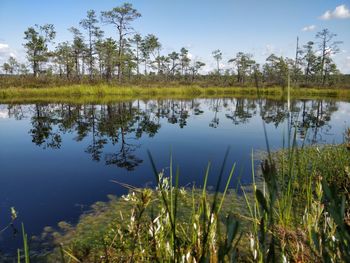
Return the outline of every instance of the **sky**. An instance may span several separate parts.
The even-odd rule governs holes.
[[[188,48],[191,58],[206,63],[205,71],[213,70],[216,64],[212,56],[212,50],[220,49],[223,53],[222,68],[228,68],[227,61],[240,51],[251,53],[257,62],[262,63],[270,53],[295,58],[296,37],[299,36],[300,46],[309,41],[315,41],[315,35],[320,29],[327,28],[338,36],[334,39],[344,41],[340,46],[340,53],[333,57],[342,73],[350,73],[350,0],[246,0],[129,0],[133,5],[143,16],[133,23],[134,29],[142,35],[155,34],[162,44],[162,53],[167,54],[173,51],[178,51],[183,47]],[[30,25],[50,23],[55,25],[57,33],[55,43],[63,41],[71,41],[72,37],[67,29],[72,26],[78,27],[79,21],[85,17],[88,10],[92,9],[99,13],[120,5],[125,1],[111,0],[52,0],[48,1],[30,0],[0,0],[0,65],[6,61],[9,56],[13,56],[23,63],[26,59],[25,51],[23,47],[24,39],[24,32]],[[116,30],[110,25],[101,25],[107,36],[116,37]]]

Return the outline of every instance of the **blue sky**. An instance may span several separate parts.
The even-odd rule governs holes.
[[[301,44],[314,39],[316,32],[323,28],[328,28],[333,32],[338,34],[337,39],[342,40],[341,52],[334,58],[342,72],[350,74],[350,0],[295,0],[291,1],[271,0],[175,0],[135,0],[130,2],[143,16],[134,23],[134,29],[144,35],[150,33],[157,35],[163,45],[163,53],[167,54],[184,46],[188,48],[193,59],[203,60],[207,65],[205,70],[210,70],[216,66],[211,56],[211,52],[216,49],[221,49],[223,53],[223,64],[240,51],[252,53],[257,61],[261,63],[272,52],[282,56],[294,57],[296,37],[299,36]],[[48,1],[30,0],[0,0],[0,61],[1,65],[10,55],[16,56],[19,61],[25,61],[25,53],[22,45],[25,28],[37,24],[51,23],[55,25],[57,33],[56,43],[62,41],[71,40],[71,36],[67,29],[72,26],[78,26],[79,21],[86,16],[86,10],[93,9],[98,12],[108,10],[123,3],[123,1],[109,0],[52,0]],[[115,36],[115,30],[109,26],[102,26],[107,36]]]

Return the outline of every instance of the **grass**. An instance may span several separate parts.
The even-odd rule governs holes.
[[[223,163],[221,172],[218,176],[216,189],[211,192],[206,189],[207,178],[210,174],[210,163],[203,178],[204,185],[202,189],[191,189],[179,188],[177,183],[180,174],[173,170],[171,161],[168,175],[158,170],[151,158],[158,185],[156,189],[141,189],[119,183],[129,189],[129,194],[120,198],[111,197],[109,202],[97,202],[92,207],[92,211],[83,215],[76,227],[61,221],[59,232],[47,227],[44,236],[57,248],[45,258],[46,262],[143,262],[327,262],[350,262],[350,198],[348,189],[350,189],[350,160],[349,141],[341,145],[313,146],[307,147],[296,145],[295,140],[290,148],[273,153],[263,162],[257,175],[253,174],[253,184],[249,186],[241,186],[242,195],[227,187],[235,174],[234,165],[228,175],[223,174],[226,158]],[[225,181],[224,192],[218,192],[219,186]]]
[[[97,86],[77,85],[45,88],[10,88],[0,89],[0,103],[21,102],[78,102],[82,103],[91,102],[108,102],[131,99],[178,98],[219,97],[241,96],[254,98],[258,98],[258,93],[256,87],[211,87],[189,86],[165,87],[150,87],[128,86],[115,86],[101,85]],[[290,92],[291,98],[317,98],[324,97],[347,100],[350,100],[350,89],[292,88]],[[285,98],[288,94],[280,87],[259,88],[260,96],[272,99],[278,99]]]

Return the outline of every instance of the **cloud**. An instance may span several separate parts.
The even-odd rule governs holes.
[[[344,74],[350,74],[350,56],[346,56],[346,57],[343,56],[339,57],[339,56],[335,58],[335,61],[339,70]]]
[[[6,49],[10,46],[8,44],[0,43],[0,50]]]
[[[9,57],[14,57],[18,62],[22,63],[26,61],[25,58],[25,53],[23,49],[19,49],[19,50],[12,48],[10,45],[3,42],[2,43],[0,42],[0,74],[2,71],[2,67],[1,67],[3,64],[4,63],[8,61]]]
[[[4,60],[7,60],[10,55],[10,53],[14,53],[13,52],[10,48],[8,44],[2,43],[0,43],[0,62],[2,63],[6,61]]]
[[[315,30],[316,26],[314,25],[308,25],[310,26],[306,26],[301,29],[301,31],[306,32],[312,31]]]
[[[350,18],[350,10],[344,5],[338,5],[333,11],[331,10],[327,10],[321,17],[320,15],[320,19],[324,20],[339,19],[346,19]]]
[[[4,43],[0,43],[0,65],[1,65],[8,60],[11,56],[15,58],[20,62],[23,62],[25,57],[25,54],[23,49],[18,50],[13,48],[8,44]]]

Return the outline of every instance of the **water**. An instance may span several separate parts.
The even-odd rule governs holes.
[[[350,126],[350,103],[325,100],[296,100],[291,102],[291,114],[288,114],[288,105],[284,101],[239,99],[210,99],[143,101],[129,101],[104,105],[35,104],[27,105],[0,105],[0,230],[10,221],[10,207],[14,206],[20,215],[14,226],[19,229],[20,222],[24,221],[29,235],[39,235],[45,226],[55,226],[62,220],[75,223],[83,211],[87,211],[93,202],[107,200],[107,194],[120,195],[127,192],[120,185],[110,182],[114,180],[136,186],[154,186],[154,177],[147,154],[147,149],[151,152],[159,169],[163,169],[168,172],[170,154],[172,153],[175,165],[180,167],[180,184],[184,186],[201,185],[208,160],[212,163],[211,175],[207,185],[214,186],[227,146],[231,148],[228,160],[226,175],[233,164],[237,163],[232,187],[236,185],[239,179],[243,183],[249,183],[251,179],[251,151],[266,150],[263,122],[265,125],[271,150],[280,149],[291,125],[296,127],[298,143],[342,143],[345,128]],[[20,235],[14,235],[11,228],[0,234],[0,250],[6,252],[15,250],[21,243]]]

